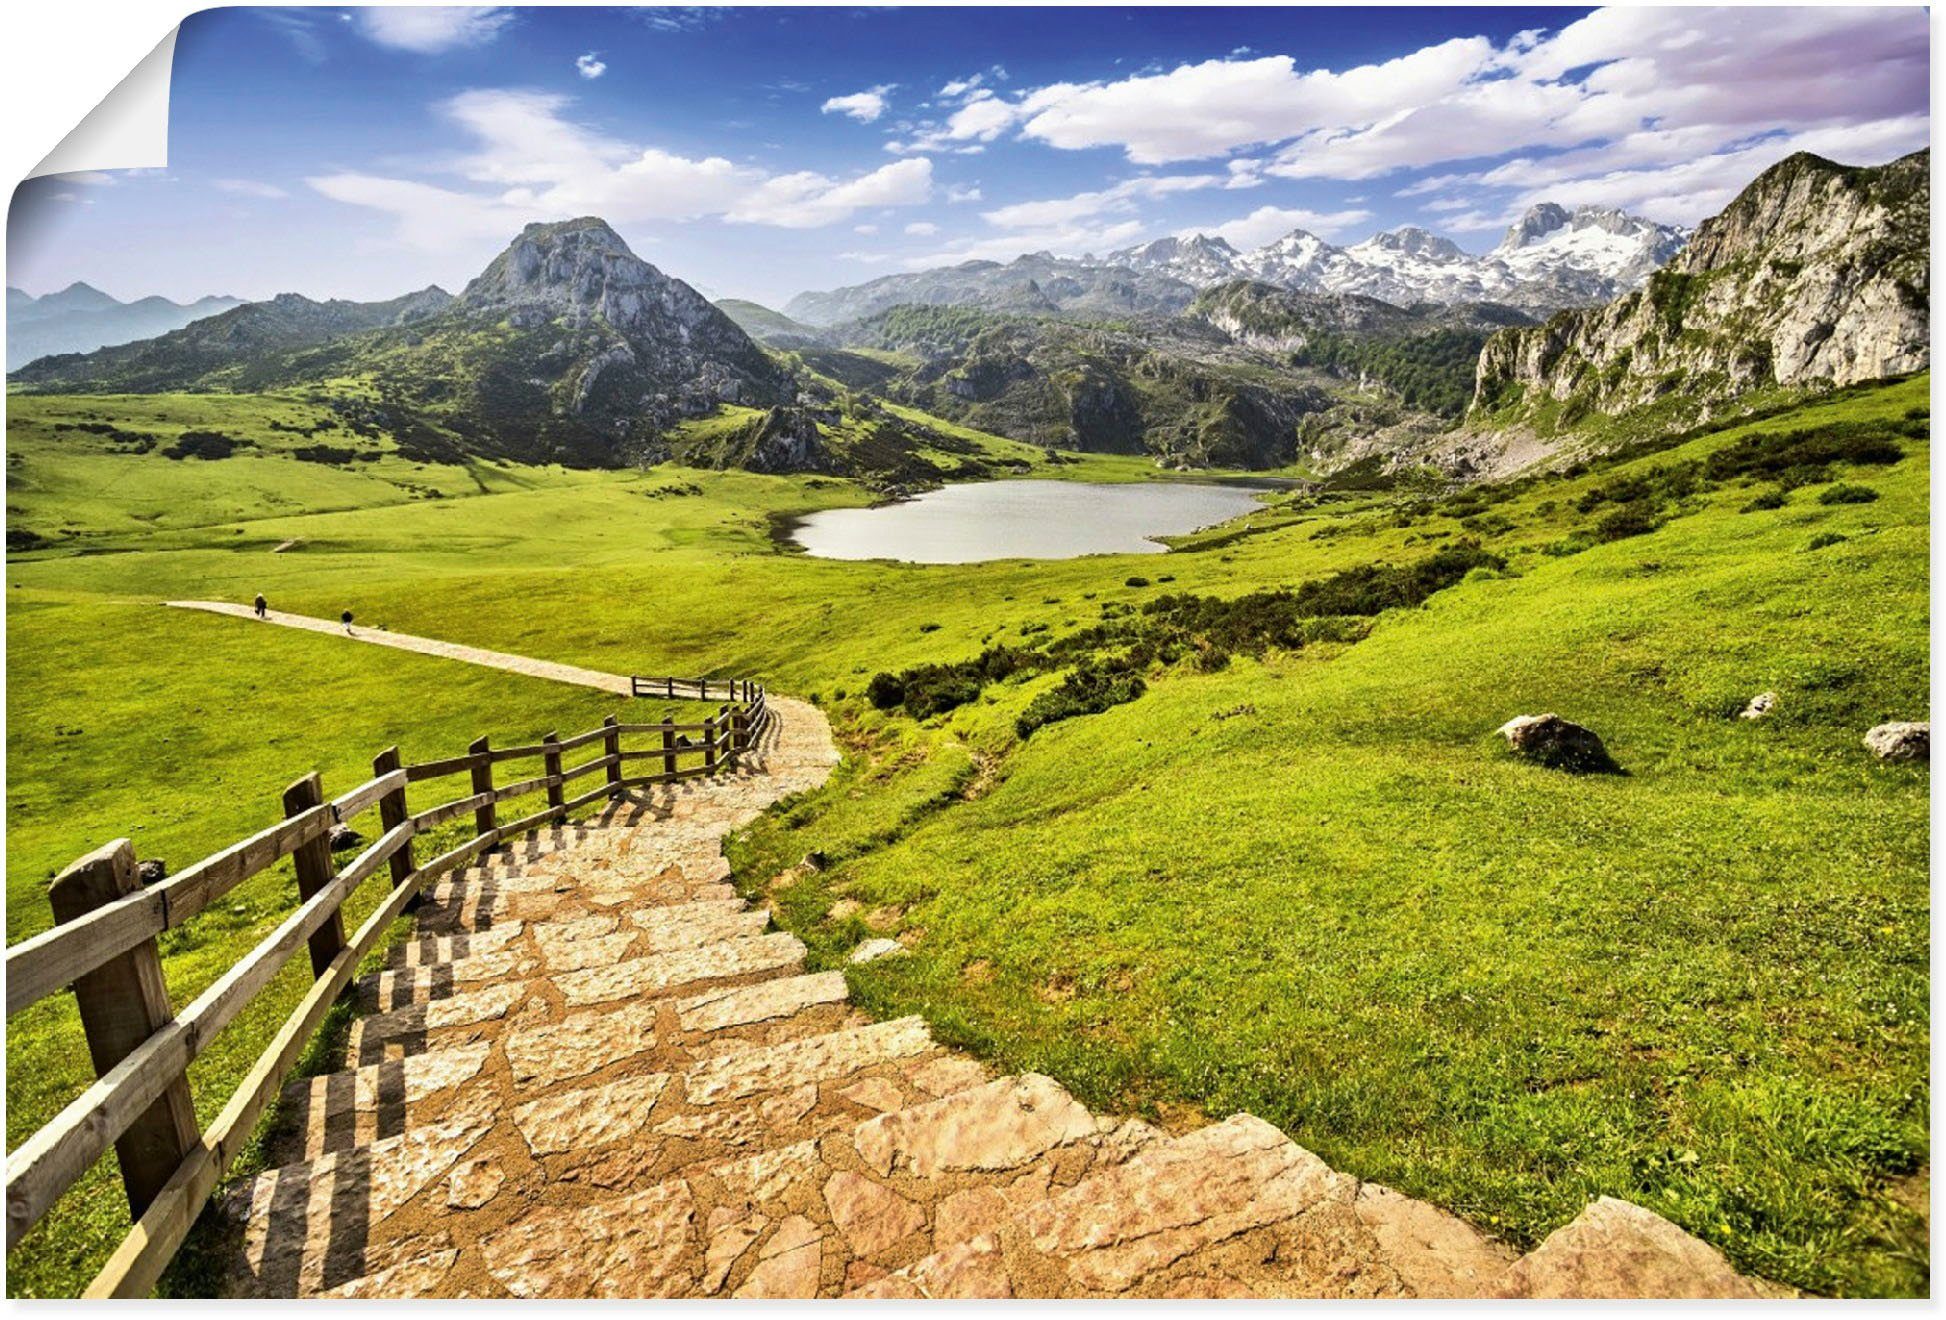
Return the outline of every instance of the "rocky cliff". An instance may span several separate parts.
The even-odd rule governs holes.
[[[1848,167],[1808,154],[1794,155],[1759,176],[1722,213],[1704,223],[1681,253],[1643,287],[1603,307],[1560,312],[1537,328],[1508,330],[1492,338],[1481,355],[1469,421],[1477,428],[1521,429],[1545,434],[1599,415],[1616,415],[1659,404],[1673,418],[1706,416],[1724,401],[1751,390],[1780,386],[1820,387],[1909,373],[1929,366],[1929,153],[1922,151],[1879,167]]]

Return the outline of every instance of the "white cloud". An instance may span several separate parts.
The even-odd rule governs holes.
[[[894,84],[875,86],[859,92],[827,99],[821,106],[821,114],[840,113],[862,123],[871,123],[880,118],[887,108],[887,94],[894,88]]]
[[[1456,182],[1494,190],[1539,188],[1541,175],[1570,202],[1628,195],[1662,219],[1688,219],[1712,207],[1748,179],[1753,163],[1775,156],[1777,142],[1827,141],[1851,160],[1870,161],[1924,145],[1929,108],[1930,30],[1923,8],[1695,8],[1627,6],[1598,10],[1553,31],[1526,31],[1498,45],[1484,37],[1454,38],[1384,61],[1340,70],[1303,68],[1289,55],[1231,56],[1100,81],[1052,84],[1002,98],[966,79],[947,85],[969,98],[952,117],[920,127],[891,150],[935,151],[988,142],[1008,133],[1064,150],[1118,149],[1134,164],[1154,165],[1254,151],[1262,160],[1227,162],[1239,187],[1270,176],[1297,179],[1369,179],[1408,169],[1446,168],[1411,193],[1447,195]],[[1680,171],[1688,191],[1655,186],[1656,171]],[[1492,162],[1520,152],[1519,171]]]
[[[452,171],[468,186],[456,187],[350,171],[307,179],[310,186],[332,199],[393,214],[402,242],[437,250],[442,236],[509,236],[529,221],[599,215],[614,223],[693,220],[708,217],[787,228],[811,228],[843,221],[862,209],[925,203],[931,196],[931,161],[922,157],[898,161],[846,180],[807,170],[777,176],[715,156],[692,158],[611,138],[566,119],[567,97],[530,91],[476,90],[460,94],[437,108],[475,140],[475,150],[452,163]]]
[[[290,195],[286,190],[278,186],[258,181],[232,178],[220,178],[212,180],[212,186],[223,192],[269,200],[286,199]]]
[[[854,226],[854,232],[861,235],[868,236],[875,235],[879,232],[879,228],[878,224],[867,223]]]
[[[432,54],[489,43],[514,18],[513,10],[502,7],[404,6],[363,8],[353,11],[356,29],[376,44],[413,53]]]
[[[1243,217],[1212,227],[1200,227],[1181,231],[1184,237],[1199,233],[1222,238],[1241,251],[1263,246],[1298,228],[1326,237],[1336,237],[1347,228],[1371,220],[1373,212],[1360,209],[1324,212],[1301,208],[1282,208],[1268,205],[1260,207]]]
[[[981,213],[984,220],[998,227],[1016,229],[1058,228],[1110,212],[1125,213],[1133,211],[1138,200],[1228,185],[1225,175],[1201,174],[1166,176],[1139,176],[1101,190],[1085,192],[1062,198],[1013,204]]]
[[[975,202],[983,199],[983,191],[976,183],[975,185],[951,186],[946,191],[946,201],[955,204]]]
[[[915,236],[930,236],[938,233],[939,225],[929,222],[911,222],[904,227],[904,234]]]
[[[575,62],[575,67],[578,73],[583,79],[592,80],[600,78],[607,71],[607,65],[598,58],[598,52],[591,51],[578,56]]]

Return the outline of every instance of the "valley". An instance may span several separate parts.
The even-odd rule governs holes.
[[[47,928],[46,882],[73,858],[118,835],[174,868],[277,818],[266,787],[320,769],[328,788],[357,782],[388,743],[418,759],[595,725],[618,704],[605,694],[160,604],[179,598],[244,603],[616,673],[751,675],[824,713],[845,756],[832,777],[727,836],[732,877],[876,1018],[923,1015],[935,1039],[1009,1070],[1046,1072],[1092,1109],[1182,1126],[1248,1109],[1346,1172],[1424,1199],[1525,1250],[1604,1195],[1649,1207],[1761,1278],[1815,1294],[1912,1296],[1928,1291],[1929,1081],[1929,770],[1868,752],[1865,730],[1928,712],[1929,409],[1922,155],[1867,171],[1794,156],[1688,236],[1597,210],[1532,212],[1489,261],[1395,232],[1388,285],[1354,244],[1304,268],[1369,273],[1294,285],[1207,243],[921,273],[832,302],[715,303],[641,259],[599,218],[528,226],[468,285],[369,304],[280,296],[129,345],[36,360],[11,376],[8,400],[9,942]],[[805,517],[1033,481],[1030,518],[1066,517],[1075,483],[1136,489],[1270,476],[1277,487],[1156,552],[938,562],[802,554],[787,531]],[[126,1226],[107,1159],[9,1257],[16,1296],[73,1293]],[[6,1072],[13,1147],[90,1079],[72,1003],[59,995],[12,1018]],[[161,943],[175,1002],[206,988],[290,910],[296,877],[279,864]],[[1509,756],[1500,726],[1545,711],[1597,730],[1619,773],[1571,774]],[[191,1072],[205,1118],[308,983],[286,974]],[[213,1245],[192,1239],[164,1293],[207,1296]],[[340,1067],[348,1009],[306,1054],[307,1074]],[[1448,296],[1407,301],[1399,279],[1426,266]],[[899,956],[849,961],[866,939],[896,940]]]

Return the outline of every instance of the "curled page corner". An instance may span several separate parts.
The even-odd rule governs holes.
[[[146,57],[29,173],[28,178],[93,171],[163,167],[167,165],[170,86],[178,28],[172,28]]]

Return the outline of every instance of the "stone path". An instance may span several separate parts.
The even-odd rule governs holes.
[[[875,1023],[850,1004],[842,972],[806,973],[803,946],[731,890],[721,840],[774,801],[822,782],[836,758],[823,716],[805,704],[772,697],[773,720],[739,773],[626,798],[599,819],[505,850],[427,892],[411,939],[357,989],[370,1013],[353,1023],[345,1071],[291,1084],[276,1167],[230,1190],[216,1203],[233,1230],[232,1295],[265,1297],[1087,1297],[1751,1295],[1761,1291],[1704,1244],[1636,1206],[1603,1200],[1524,1258],[1439,1209],[1340,1173],[1249,1114],[1174,1136],[1140,1121],[1095,1116],[1046,1076],[993,1076],[977,1061],[937,1046],[920,1017]]]
[[[631,694],[630,678],[585,668],[369,627],[354,622],[349,634],[342,622],[269,609],[263,622],[509,671],[535,677],[608,691],[626,696]],[[168,607],[214,613],[258,622],[250,605],[210,601],[166,601]]]

